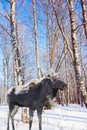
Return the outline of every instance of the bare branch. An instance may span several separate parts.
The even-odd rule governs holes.
[[[78,28],[84,25],[87,24],[87,22],[86,22],[84,23],[83,23],[77,26],[74,30],[80,29]]]
[[[55,11],[54,3],[52,2],[50,2],[51,6],[52,6],[56,17],[57,23],[62,35],[66,45],[67,45],[67,48],[70,54],[72,61],[74,61],[73,53],[70,47],[69,48],[69,43],[62,28],[61,27],[58,19],[56,9]]]
[[[8,16],[0,12],[0,15],[5,18],[10,22],[10,20]]]
[[[1,28],[8,34],[8,36],[12,37],[11,36],[11,35],[4,26],[0,23]]]

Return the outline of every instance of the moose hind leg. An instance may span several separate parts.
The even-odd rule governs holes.
[[[33,118],[34,112],[34,110],[29,109],[29,130],[31,130]]]
[[[37,110],[38,119],[39,123],[39,130],[42,130],[42,109],[38,109],[40,110]]]
[[[17,105],[13,105],[13,107],[11,107],[11,117],[12,125],[12,129],[15,130],[14,123],[14,117],[17,112],[19,107]]]
[[[12,129],[15,130],[14,123],[14,118],[15,117],[11,116],[12,125]]]
[[[9,125],[10,117],[10,113],[9,111],[8,117],[7,126],[7,130],[9,130]]]

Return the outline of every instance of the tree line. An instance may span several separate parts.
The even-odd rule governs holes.
[[[87,90],[86,92],[87,86],[87,62],[86,57],[87,59],[87,53],[86,49],[87,45],[87,1],[85,0],[28,0],[1,0],[0,3],[0,47],[1,55],[3,55],[3,59],[0,63],[3,62],[3,64],[1,67],[3,71],[1,71],[3,78],[3,82],[0,93],[0,101],[6,103],[7,101],[6,95],[9,87],[13,85],[23,85],[28,81],[33,78],[40,78],[45,75],[49,73],[57,76],[61,80],[67,83],[67,92],[62,93],[60,90],[57,95],[58,103],[66,104],[73,103],[78,103],[87,106]]]

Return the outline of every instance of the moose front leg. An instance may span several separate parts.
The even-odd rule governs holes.
[[[9,130],[9,123],[10,117],[10,113],[9,111],[8,117],[7,126],[7,130]]]
[[[29,109],[29,130],[31,130],[33,118],[34,112],[34,110]]]
[[[15,117],[11,116],[12,126],[12,130],[15,130],[14,123],[14,118]]]
[[[42,130],[42,109],[38,109],[37,112],[39,124],[39,130]]]

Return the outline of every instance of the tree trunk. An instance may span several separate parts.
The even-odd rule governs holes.
[[[4,104],[7,104],[7,92],[9,85],[9,56],[10,56],[8,52],[7,52],[6,39],[5,37],[5,42],[3,48],[4,57],[3,60],[3,66],[4,80]]]
[[[21,63],[19,50],[17,40],[17,33],[16,26],[17,28],[16,23],[17,25],[16,20],[15,7],[16,5],[15,0],[11,0],[10,3],[10,18],[11,32],[11,40],[13,52],[13,56],[14,66],[14,84],[17,85],[21,85],[22,84],[22,80],[20,79],[22,79],[21,74],[21,70],[22,72],[21,67]]]
[[[80,63],[78,55],[78,45],[76,35],[76,26],[74,13],[74,9],[73,4],[74,4],[74,0],[68,0],[69,6],[69,13],[70,17],[71,31],[71,37],[72,41],[73,55],[74,59],[73,63],[75,71],[76,80],[78,87],[79,89],[80,87],[80,92],[81,90],[83,97],[84,95],[84,102],[87,108],[87,94],[84,83],[82,78],[81,73]]]
[[[68,67],[68,63],[67,52],[67,48],[64,40],[64,46],[65,58],[65,65],[66,73],[66,77],[67,89],[67,95],[66,104],[69,105],[70,100],[69,102],[70,98],[69,100],[69,93],[70,95],[69,90],[70,92],[69,83],[69,78]]]
[[[17,57],[16,52],[17,48],[17,44],[16,33],[16,25],[15,12],[15,3],[16,5],[15,0],[11,0],[10,3],[10,17],[11,31],[11,40],[13,52],[13,59],[14,65],[13,63],[14,69],[14,83],[17,87],[18,84],[17,75],[17,59],[16,61]]]
[[[59,32],[57,27],[56,26],[57,30],[56,28],[53,35],[53,38],[51,42],[51,61],[49,62],[51,62],[50,66],[52,69],[54,62],[55,52],[57,43],[58,37]]]
[[[35,46],[36,56],[36,60],[37,66],[38,78],[41,78],[41,71],[39,59],[39,55],[38,42],[38,34],[37,30],[38,32],[37,27],[36,13],[36,0],[32,0],[33,4],[33,9],[34,23],[34,34],[35,40],[35,44],[36,48]]]
[[[48,9],[49,5],[49,1],[47,4],[46,12],[47,18],[47,22],[46,26],[47,30],[46,40],[47,52],[48,57],[47,58],[47,71],[49,74],[49,70],[51,67],[50,68],[51,65],[51,61],[50,63],[51,58],[50,54],[51,56],[51,47],[50,36],[50,32],[49,19],[49,7]]]
[[[6,106],[7,100],[7,91],[6,78],[6,59],[4,57],[3,62],[3,66],[4,78],[4,103]]]
[[[85,1],[83,0],[81,0],[82,12],[83,17],[84,29],[85,35],[87,40],[87,16],[86,12]]]

